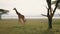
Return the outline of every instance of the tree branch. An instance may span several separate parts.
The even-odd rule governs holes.
[[[58,6],[58,4],[60,1],[60,0],[57,0],[53,13],[53,16]]]
[[[47,17],[47,15],[41,14],[43,16]]]
[[[49,8],[50,10],[51,8],[51,0],[46,0],[47,4]]]

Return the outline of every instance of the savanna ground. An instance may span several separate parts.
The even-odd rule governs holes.
[[[53,27],[50,31],[48,28],[48,24],[47,19],[27,19],[26,22],[25,26],[21,26],[21,24],[19,24],[17,19],[12,19],[8,20],[10,19],[6,19],[4,20],[0,20],[0,34],[60,34],[60,19],[53,19],[53,24],[52,22],[53,26]]]

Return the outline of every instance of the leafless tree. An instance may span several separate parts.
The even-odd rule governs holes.
[[[47,11],[47,15],[41,14],[44,16],[48,17],[48,28],[51,29],[52,29],[52,19],[56,10],[58,6],[58,4],[60,1],[60,0],[57,0],[55,6],[54,11],[51,6],[52,4],[51,5],[51,0],[46,0],[48,6]]]

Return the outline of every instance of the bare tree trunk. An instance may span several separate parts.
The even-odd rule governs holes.
[[[51,29],[52,29],[52,17],[48,18],[48,28]]]
[[[47,15],[41,14],[44,16],[48,17],[48,28],[51,29],[52,29],[52,19],[56,10],[58,6],[58,4],[60,1],[60,0],[57,0],[54,10],[52,10],[51,4],[51,0],[46,0],[48,6],[47,11]]]

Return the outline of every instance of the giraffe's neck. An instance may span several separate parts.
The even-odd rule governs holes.
[[[21,15],[17,10],[16,8],[15,10],[17,15]]]

